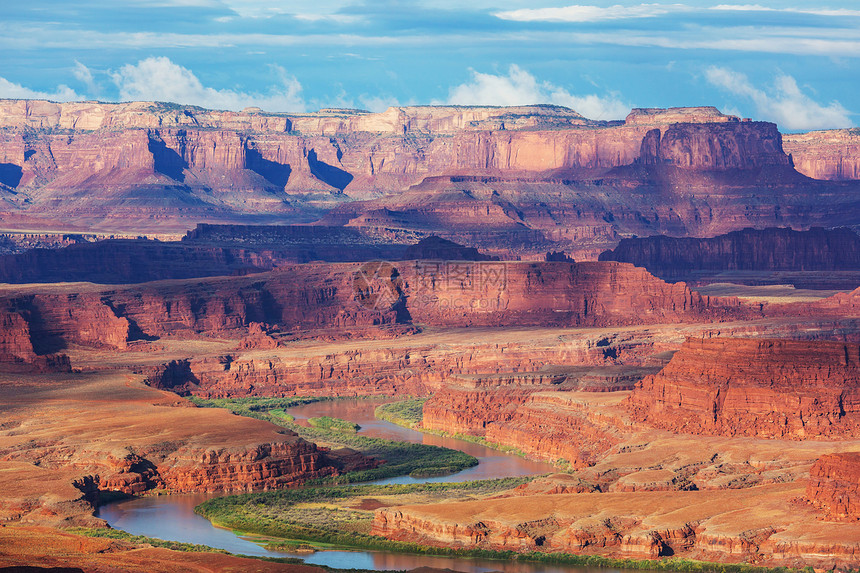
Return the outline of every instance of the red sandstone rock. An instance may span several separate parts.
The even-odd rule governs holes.
[[[712,338],[708,339],[688,339],[664,369],[658,374],[644,378],[636,387],[629,399],[628,408],[633,417],[659,427],[680,432],[708,435],[742,435],[772,438],[805,439],[832,439],[855,435],[860,428],[860,347],[854,344],[818,341],[813,342],[785,340]]]
[[[586,407],[562,396],[561,392],[544,395],[542,387],[528,387],[477,389],[445,388],[434,393],[424,406],[423,427],[455,434],[460,433],[481,436],[492,442],[516,447],[532,457],[553,462],[563,460],[575,467],[585,467],[593,464],[619,441],[618,427],[621,421],[591,414]]]
[[[680,322],[706,319],[719,320],[732,316],[741,316],[750,311],[734,299],[712,299],[691,291],[684,283],[668,284],[657,279],[642,269],[624,264],[587,262],[583,263],[443,262],[416,261],[400,272],[407,284],[407,308],[414,322],[434,325],[459,326],[473,325],[502,326],[527,325],[592,326]]]
[[[37,355],[58,351],[70,343],[101,347],[124,348],[129,340],[179,334],[245,336],[251,323],[268,323],[285,331],[329,329],[341,337],[353,336],[355,331],[413,323],[437,326],[600,326],[718,320],[757,315],[735,299],[702,297],[682,284],[667,284],[642,270],[623,263],[410,262],[374,267],[344,264],[313,264],[285,267],[273,272],[241,277],[156,282],[112,288],[97,285],[63,286],[60,294],[39,286],[7,297],[8,304],[24,310]]]
[[[860,452],[847,452],[845,453],[827,454],[817,460],[810,471],[810,476],[806,491],[806,498],[814,505],[824,510],[829,517],[837,519],[860,519]]]
[[[33,362],[36,357],[31,340],[29,323],[20,313],[13,311],[7,311],[0,314],[0,362]]]
[[[383,198],[339,207],[331,220],[381,233],[419,238],[432,233],[480,248],[484,242],[501,252],[530,255],[560,246],[577,257],[593,256],[625,234],[711,235],[752,225],[797,224],[848,224],[854,222],[853,188],[806,180],[791,169],[775,124],[742,121],[707,107],[633,111],[625,122],[592,122],[565,108],[541,106],[513,108],[392,108],[381,114],[326,112],[293,117],[252,112],[218,112],[141,102],[125,104],[56,104],[38,101],[0,102],[0,160],[16,172],[1,183],[31,201],[25,214],[62,218],[66,223],[143,228],[183,228],[188,220],[227,220],[265,213],[281,220],[308,221],[346,199]],[[762,184],[775,190],[763,197]],[[320,193],[331,194],[332,200],[320,200]]]
[[[188,448],[180,448],[167,460],[157,466],[165,487],[172,492],[190,492],[245,491],[279,489],[308,479],[332,474],[334,469],[314,444],[298,440],[292,442],[260,444],[248,449],[211,449],[204,451]]]
[[[784,150],[792,156],[794,164],[798,171],[812,178],[828,180],[860,180],[860,133],[853,129],[843,130],[819,131],[804,133],[783,135]]]

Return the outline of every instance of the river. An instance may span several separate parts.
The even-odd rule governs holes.
[[[134,534],[175,541],[208,545],[238,554],[275,557],[299,557],[309,564],[341,568],[359,568],[379,571],[412,569],[424,566],[473,573],[496,571],[507,573],[588,573],[589,569],[503,561],[411,555],[378,551],[321,551],[308,555],[296,555],[269,551],[249,538],[239,536],[231,531],[214,527],[209,521],[193,512],[193,507],[214,495],[196,494],[138,498],[107,505],[100,508],[97,514],[113,527]],[[425,434],[376,419],[372,414],[379,401],[360,399],[341,399],[308,404],[287,410],[301,424],[310,417],[329,416],[351,421],[361,425],[360,433],[372,437],[436,445],[461,450],[479,459],[479,465],[450,476],[417,479],[406,476],[381,480],[372,483],[411,483],[449,481],[458,482],[505,477],[534,475],[552,472],[554,468],[548,464],[527,460],[515,455],[502,453],[470,442]]]

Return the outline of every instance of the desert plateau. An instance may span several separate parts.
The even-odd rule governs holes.
[[[808,134],[785,141],[772,123],[739,120],[710,108],[635,110],[622,122],[596,122],[563,108],[392,108],[382,114],[330,111],[293,117],[259,112],[230,113],[152,103],[68,104],[20,100],[1,102],[5,169],[20,175],[6,181],[5,246],[0,265],[2,399],[0,564],[85,570],[312,570],[300,562],[274,562],[182,549],[181,540],[113,535],[99,507],[128,497],[251,494],[209,500],[197,510],[217,524],[266,537],[270,547],[299,555],[282,541],[424,553],[590,564],[652,561],[657,569],[694,561],[752,566],[851,570],[860,562],[860,239],[852,228],[860,182],[843,166],[858,159],[849,145],[837,159],[831,139]],[[515,477],[489,471],[487,485],[433,487],[432,476],[454,474],[475,463],[468,453],[426,444],[403,454],[362,435],[344,404],[357,397],[383,406],[376,415],[436,436],[457,436],[545,463]],[[372,486],[359,498],[329,499],[344,481],[374,481],[408,473],[432,481],[400,486]],[[294,407],[316,401],[333,414],[300,420]],[[305,484],[294,501],[276,496]]]
[[[2,9],[0,76],[0,573],[103,573],[408,571],[414,573],[630,573],[635,570],[708,573],[849,573],[860,570],[860,132],[856,126],[859,12],[850,0],[721,4],[690,0],[675,4],[524,2],[385,1],[121,0],[111,5],[38,0]]]

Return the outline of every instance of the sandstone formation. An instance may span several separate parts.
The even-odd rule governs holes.
[[[307,479],[337,473],[337,461],[311,443],[305,442],[292,433],[261,421],[237,417],[218,409],[199,409],[172,394],[148,388],[121,373],[107,374],[59,374],[45,375],[5,374],[0,385],[0,393],[8,408],[0,434],[0,466],[8,468],[21,463],[64,477],[92,502],[98,498],[98,491],[116,491],[135,495],[154,488],[177,492],[247,491],[278,488],[299,483]],[[21,512],[39,511],[39,495],[22,492]],[[25,489],[38,488],[41,480],[37,479]]]
[[[789,501],[803,490],[794,484],[777,484],[719,492],[674,491],[666,492],[550,494],[383,508],[376,510],[372,533],[392,539],[453,548],[474,547],[500,550],[561,552],[591,555],[608,555],[638,559],[668,556],[726,562],[748,562],[795,567],[851,568],[858,560],[857,526],[853,524],[831,524],[825,537],[818,534],[815,510],[796,506]]]
[[[860,132],[856,129],[845,129],[843,130],[817,131],[806,133],[788,134],[783,137],[785,151],[792,156],[794,164],[798,171],[812,178],[827,180],[860,180]]]
[[[814,505],[824,510],[830,518],[860,520],[860,453],[856,452],[826,454],[818,459],[811,469],[809,481],[806,490],[806,498]]]
[[[687,336],[775,336],[817,339],[851,338],[859,320],[776,319],[749,324],[745,323],[662,325],[594,329],[522,327],[441,329],[437,327],[394,338],[386,329],[358,339],[325,333],[311,342],[304,337],[291,343],[290,337],[278,336],[278,346],[238,350],[229,349],[189,360],[191,373],[181,368],[172,391],[210,397],[275,396],[302,396],[423,395],[437,393],[452,385],[477,390],[499,387],[548,390],[547,385],[563,379],[570,390],[606,393],[629,388],[651,368],[665,365]],[[468,423],[471,428],[484,428],[483,411],[474,411]]]
[[[645,238],[623,239],[615,249],[601,254],[600,260],[629,262],[667,280],[701,279],[724,271],[837,271],[860,270],[860,237],[854,231],[845,228],[833,229],[813,228],[806,231],[797,231],[787,228],[771,228],[759,230],[749,228],[710,238],[654,236]]]
[[[516,447],[532,457],[580,468],[592,465],[620,441],[619,420],[589,412],[589,406],[578,400],[574,392],[525,386],[511,388],[495,388],[478,391],[455,388],[448,388],[434,394],[425,404],[422,426],[432,430],[439,430],[454,434],[464,434],[480,436],[491,442]]]
[[[143,102],[112,104],[8,100],[0,103],[0,185],[10,191],[10,225],[19,217],[52,219],[55,224],[152,232],[185,229],[191,221],[311,222],[326,214],[328,223],[365,229],[373,234],[415,239],[433,234],[474,247],[490,247],[501,253],[531,256],[559,246],[581,258],[595,255],[624,235],[664,233],[699,235],[771,225],[853,224],[857,210],[855,185],[808,180],[794,171],[775,125],[723,115],[714,108],[635,109],[624,122],[593,122],[565,108],[544,106],[510,108],[400,107],[378,114],[345,110],[324,110],[316,114],[289,116],[259,112],[215,112],[192,107]],[[764,197],[758,191],[763,185],[773,190]],[[498,231],[493,235],[480,234],[483,227]]]
[[[629,400],[629,409],[634,418],[671,431],[709,435],[740,435],[770,438],[807,439],[835,439],[855,435],[860,427],[860,348],[855,344],[819,341],[813,342],[785,340],[712,338],[708,339],[689,339],[660,373],[643,379],[636,387]]]
[[[702,297],[681,283],[670,286],[644,271],[622,263],[509,263],[489,261],[413,261],[392,265],[379,263],[284,266],[275,271],[240,277],[224,277],[147,283],[123,287],[109,287],[89,284],[23,287],[6,293],[0,300],[10,309],[8,353],[27,352],[25,322],[35,354],[56,353],[71,344],[122,349],[131,341],[176,335],[226,335],[241,338],[251,323],[267,323],[283,331],[329,329],[335,336],[352,337],[369,328],[375,331],[400,325],[482,326],[600,326],[732,319],[759,314],[731,298]]]
[[[644,270],[627,264],[590,262],[577,263],[555,262],[527,263],[499,262],[450,262],[418,261],[405,267],[401,273],[407,285],[406,306],[414,323],[453,326],[502,326],[525,325],[600,326],[728,319],[732,317],[749,316],[750,309],[743,307],[737,300],[702,297],[682,283],[671,285],[657,279]]]

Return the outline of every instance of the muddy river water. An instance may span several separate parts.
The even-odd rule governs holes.
[[[358,568],[383,571],[411,569],[424,566],[474,573],[501,571],[508,573],[586,573],[588,569],[574,567],[519,563],[504,561],[410,555],[380,551],[321,551],[308,555],[295,555],[269,551],[248,538],[240,537],[231,531],[214,527],[208,520],[194,513],[193,508],[212,495],[198,494],[139,498],[107,505],[100,508],[98,515],[113,527],[134,534],[181,542],[204,544],[239,554],[276,557],[290,556],[303,558],[306,563],[341,568]],[[380,402],[369,400],[335,400],[309,404],[287,410],[300,424],[310,417],[329,416],[351,421],[361,425],[360,434],[381,438],[442,446],[463,451],[479,459],[479,465],[450,476],[415,479],[407,476],[382,480],[373,483],[411,483],[447,481],[455,482],[550,473],[554,468],[548,464],[527,460],[512,454],[506,454],[462,440],[425,434],[376,419],[372,413]]]

